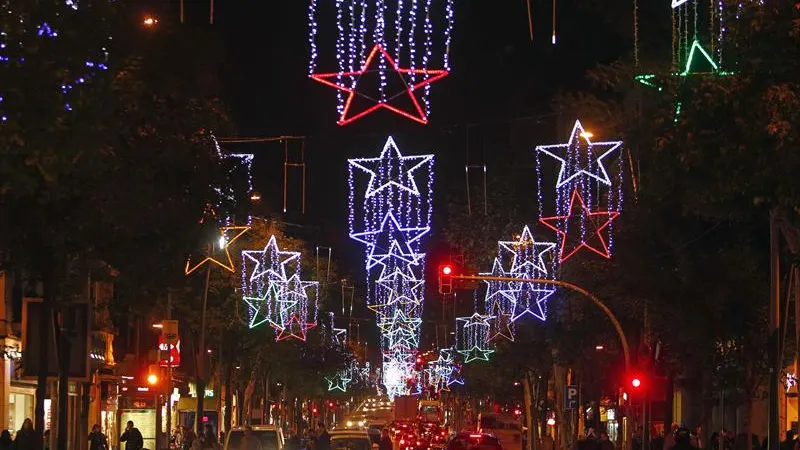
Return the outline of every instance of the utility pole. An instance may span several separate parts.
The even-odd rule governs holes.
[[[770,368],[769,379],[768,450],[778,450],[780,441],[778,391],[779,393],[779,377],[781,369],[780,314],[780,230],[776,222],[777,209],[773,208],[770,212],[770,278],[769,323],[769,350]]]
[[[168,372],[167,389],[165,396],[166,404],[166,423],[167,445],[169,445],[171,434],[172,404],[172,394],[173,386],[172,375],[173,377],[172,368],[172,346],[171,344],[167,346],[168,351],[167,362],[168,367],[167,368]],[[170,289],[167,293],[167,319],[171,321],[172,303],[172,290]]]
[[[201,436],[203,431],[204,402],[205,390],[205,365],[206,353],[205,344],[206,322],[206,315],[209,285],[210,281],[211,264],[206,264],[206,274],[204,291],[201,309],[201,325],[199,341],[199,352],[197,360],[196,394],[197,396],[195,422],[196,435]]]

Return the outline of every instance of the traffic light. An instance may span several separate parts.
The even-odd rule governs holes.
[[[146,377],[147,384],[150,386],[154,386],[158,385],[160,377],[159,378],[160,367],[157,365],[150,365],[148,369],[148,373]]]
[[[641,379],[637,377],[633,377],[631,381],[631,386],[634,388],[640,388],[642,383],[641,384]]]
[[[439,266],[438,274],[439,286],[439,293],[443,295],[448,295],[452,293],[453,289],[453,284],[454,266],[451,264],[443,264]]]
[[[333,409],[335,407],[335,403],[333,401],[329,401],[328,403],[328,407],[329,409]]]
[[[313,414],[317,414],[318,413],[318,409],[316,405],[315,404],[312,408],[312,412]]]

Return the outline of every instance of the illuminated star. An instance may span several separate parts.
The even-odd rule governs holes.
[[[409,305],[421,305],[425,281],[414,278],[405,273],[396,267],[395,271],[390,275],[382,277],[376,281],[376,287],[389,292],[387,306],[392,304]]]
[[[711,70],[710,73],[716,73],[719,67],[708,52],[703,48],[699,41],[695,39],[692,44],[689,54],[686,61],[686,65],[683,72],[680,75],[684,76],[695,73],[692,69],[701,63],[694,60],[698,58],[707,63]]]
[[[347,329],[341,328],[332,327],[331,329],[334,341],[340,344],[346,343],[347,339]]]
[[[602,232],[614,220],[619,216],[619,212],[613,211],[590,211],[586,206],[577,188],[573,193],[570,201],[569,212],[564,216],[558,216],[540,219],[541,223],[558,233],[561,237],[560,262],[564,262],[582,248],[588,249],[605,258],[610,258],[610,253]],[[578,244],[567,248],[568,230],[574,230],[578,233],[582,233],[582,225],[585,226],[586,236],[581,236],[577,239]],[[558,223],[563,223],[564,229],[559,228]],[[596,243],[586,242],[593,239]]]
[[[418,227],[402,228],[392,213],[388,212],[383,219],[379,230],[355,233],[350,236],[355,240],[368,245],[369,249],[369,254],[367,258],[367,269],[369,270],[377,264],[382,264],[386,266],[385,261],[390,258],[395,258],[416,266],[425,255],[417,253],[410,247],[430,231],[430,227]]]
[[[400,309],[396,309],[391,319],[377,323],[379,327],[384,333],[390,333],[399,327],[403,327],[409,330],[415,330],[422,323],[422,319],[415,317],[409,317]]]
[[[274,283],[270,283],[266,292],[262,297],[244,296],[243,299],[248,305],[252,312],[252,316],[249,325],[251,329],[268,321],[274,323],[270,317],[259,317],[259,314],[264,313],[264,306],[268,304],[270,301],[277,300],[280,298],[279,290]]]
[[[299,317],[296,315],[292,315],[289,322],[284,324],[281,326],[273,325],[273,327],[280,331],[276,338],[276,341],[281,341],[286,339],[293,338],[305,341],[308,330],[315,327],[317,323],[311,323],[301,322]]]
[[[363,171],[369,173],[371,177],[367,187],[366,198],[369,198],[392,186],[406,191],[415,196],[419,196],[420,192],[414,178],[414,171],[433,160],[433,155],[409,156],[402,156],[392,137],[389,137],[379,157],[375,158],[366,158],[350,159],[349,163]]]
[[[465,357],[464,363],[469,363],[473,361],[488,361],[491,354],[494,353],[494,350],[488,350],[482,349],[478,346],[474,346],[470,349],[457,351]]]
[[[606,185],[611,186],[611,180],[602,161],[621,147],[623,141],[599,142],[590,142],[590,134],[585,132],[579,120],[576,120],[568,143],[564,144],[537,146],[536,151],[543,153],[559,161],[561,164],[556,189],[583,175],[587,176]],[[583,161],[570,161],[569,154],[572,148],[581,149],[581,138],[587,145],[586,157],[590,160],[587,167],[582,167]],[[603,151],[598,157],[594,157],[596,147]],[[553,151],[562,151],[566,154],[561,156]]]
[[[688,2],[688,0],[672,0],[671,3],[671,8],[676,8]]]
[[[460,317],[455,320],[465,322],[464,327],[465,328],[476,326],[481,326],[490,327],[488,320],[493,319],[493,316],[486,315],[482,315],[477,313],[473,313],[473,315],[468,317]]]
[[[498,314],[494,320],[493,332],[488,339],[489,341],[497,339],[503,338],[513,342],[515,339],[512,328],[513,322],[511,314]]]
[[[299,263],[300,252],[286,251],[281,251],[278,247],[275,235],[272,235],[264,249],[259,251],[253,250],[248,250],[242,251],[243,257],[255,263],[253,270],[249,279],[251,282],[265,275],[271,279],[286,280],[286,265],[292,262]]]
[[[220,228],[220,237],[218,241],[214,243],[213,247],[207,256],[198,263],[192,266],[191,257],[187,260],[185,268],[185,274],[188,275],[207,263],[215,264],[230,272],[234,272],[234,265],[228,248],[240,237],[248,231],[250,227],[244,226],[228,226]],[[220,258],[214,257],[218,254]]]
[[[546,320],[546,317],[544,305],[548,298],[555,293],[555,289],[541,288],[533,288],[523,289],[528,299],[528,302],[520,301],[515,305],[514,313],[510,320],[514,322],[526,315],[530,315],[542,321]],[[522,283],[525,285],[533,285],[533,283]]]
[[[342,392],[346,392],[347,388],[347,384],[351,381],[351,378],[345,375],[337,374],[332,377],[324,377],[328,384],[328,391],[333,391],[338,390]]]
[[[309,75],[314,80],[340,90],[349,94],[339,120],[339,125],[347,125],[379,109],[383,108],[420,123],[427,124],[427,116],[413,92],[448,75],[448,70],[413,69],[401,68],[381,45],[375,43],[360,71],[317,74]],[[359,90],[358,86],[364,75],[370,73],[378,73],[380,78],[385,79],[387,70],[397,73],[403,81],[404,87],[400,92],[388,97],[381,95],[377,98],[372,97]],[[360,112],[353,114],[351,110],[356,95],[376,104]],[[413,111],[409,112],[390,104],[396,100],[407,95],[413,106]],[[342,80],[347,78],[349,83]],[[420,80],[415,82],[412,78]]]
[[[513,260],[511,269],[509,273],[513,275],[526,274],[535,274],[537,272],[543,275],[547,275],[547,268],[543,256],[547,253],[555,248],[556,244],[552,242],[536,242],[533,237],[528,226],[525,226],[521,235],[518,241],[499,241],[499,245],[513,254]],[[532,268],[534,271],[526,271],[527,268]],[[526,251],[527,248],[531,248],[530,252]]]

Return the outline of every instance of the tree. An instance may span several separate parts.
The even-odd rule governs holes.
[[[156,83],[164,79],[153,71],[144,77],[142,70],[152,58],[129,58],[125,48],[115,55],[109,41],[113,32],[126,33],[115,15],[118,7],[113,1],[52,1],[4,3],[1,23],[4,33],[2,123],[0,127],[0,176],[3,180],[0,227],[7,266],[42,281],[45,312],[40,328],[50,327],[53,307],[81,293],[82,277],[77,268],[93,259],[120,266],[129,277],[169,260],[173,280],[190,240],[185,230],[200,217],[205,206],[214,199],[213,189],[222,175],[215,150],[209,135],[209,127],[222,127],[226,121],[220,102],[210,103],[187,84],[181,90],[176,82],[167,87]],[[40,374],[37,395],[36,430],[43,430],[45,373]],[[61,367],[61,379],[59,423],[66,423],[66,368]],[[62,336],[57,347],[62,357],[70,352]],[[40,356],[43,368],[47,359],[46,347]],[[66,438],[60,435],[58,443],[66,443]]]

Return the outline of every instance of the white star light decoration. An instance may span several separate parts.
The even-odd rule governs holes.
[[[561,163],[556,187],[560,188],[581,176],[587,176],[607,186],[611,186],[611,180],[604,165],[604,161],[612,156],[622,146],[622,141],[602,142],[590,142],[591,135],[585,131],[580,122],[576,121],[573,127],[569,142],[565,144],[547,145],[536,146],[536,151],[548,155]],[[576,153],[573,149],[580,149],[582,138],[588,146],[585,154],[581,152]],[[599,148],[599,153],[595,150]]]
[[[275,236],[271,236],[263,250],[246,250],[242,252],[242,296],[249,309],[249,324],[251,328],[267,323],[277,331],[276,341],[291,338],[305,340],[307,331],[317,325],[317,316],[319,287],[317,282],[305,281],[300,279],[300,252],[280,250]],[[310,297],[309,291],[314,292]]]
[[[489,339],[490,321],[495,317],[488,315],[482,315],[476,312],[472,316],[456,318],[456,343],[455,347],[456,351],[464,357],[464,362],[469,363],[475,361],[488,361],[489,357],[494,351],[489,348]]]
[[[376,313],[383,351],[383,383],[390,397],[409,393],[409,378],[413,376],[413,367],[419,342],[424,286],[424,254],[421,250],[421,240],[430,230],[432,207],[431,198],[433,155],[403,156],[390,136],[384,146],[378,158],[349,159],[349,231],[352,239],[365,245],[368,280],[368,307]],[[366,190],[357,189],[356,176],[366,181]],[[419,180],[427,176],[427,184],[423,190]]]
[[[606,215],[616,217],[622,209],[623,195],[623,174],[622,141],[612,141],[592,142],[592,133],[585,130],[580,121],[576,120],[567,144],[541,145],[536,147],[538,197],[540,208],[540,219],[547,218],[542,223],[558,232],[560,243],[559,248],[564,249],[566,240],[582,242],[597,238],[598,227],[588,221],[593,217],[599,214],[602,208]],[[555,214],[549,214],[545,218],[540,155],[550,157],[559,163],[559,171],[555,186]],[[569,213],[576,191],[583,204],[587,205],[587,214],[577,218]],[[599,254],[609,258],[613,247],[613,223],[608,223],[598,231],[608,234],[608,244]],[[617,163],[616,170],[610,173],[606,165],[615,159]],[[564,254],[560,251],[559,262],[563,262],[575,253]],[[598,237],[605,242],[603,236]]]

